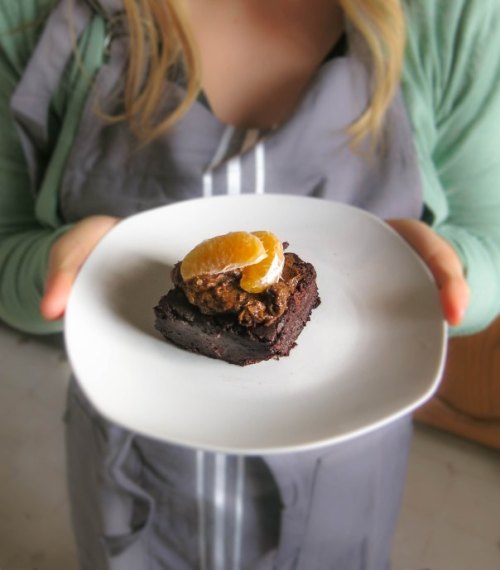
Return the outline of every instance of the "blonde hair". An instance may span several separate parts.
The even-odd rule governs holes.
[[[201,76],[200,61],[183,6],[183,0],[123,0],[130,39],[130,52],[123,97],[124,113],[108,118],[114,121],[127,120],[133,133],[145,143],[156,138],[170,128],[189,108],[199,93]],[[158,117],[166,78],[180,67],[187,81],[186,94],[176,107],[166,115]]]
[[[145,143],[167,131],[189,108],[198,95],[200,87],[200,63],[195,44],[183,7],[183,0],[123,0],[130,36],[131,45],[127,75],[125,81],[123,114],[113,117],[113,121],[127,119],[133,132]],[[399,0],[340,0],[348,24],[357,31],[362,41],[367,62],[371,70],[372,84],[371,98],[367,107],[350,127],[349,132],[355,145],[371,134],[374,139],[380,131],[385,114],[399,83],[404,54],[405,36],[404,14]],[[181,65],[188,84],[185,96],[168,115],[159,116],[159,110],[165,78]]]
[[[347,19],[358,32],[364,44],[367,58],[372,71],[372,91],[370,103],[367,108],[357,120],[351,126],[349,131],[356,145],[369,134],[376,138],[382,127],[385,114],[399,85],[404,57],[406,36],[405,31],[405,17],[400,0],[339,0]]]

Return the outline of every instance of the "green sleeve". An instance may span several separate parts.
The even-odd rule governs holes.
[[[433,215],[434,229],[453,245],[461,258],[471,290],[471,301],[463,325],[452,330],[452,334],[470,334],[487,326],[500,312],[500,33],[500,2],[496,0],[407,0],[409,32],[406,69],[403,84],[415,133],[422,166],[426,202]]]
[[[15,328],[34,333],[48,333],[62,330],[62,322],[47,322],[40,316],[39,305],[43,292],[49,253],[52,244],[70,226],[63,226],[57,211],[57,194],[67,157],[78,129],[81,114],[94,75],[102,64],[106,31],[106,23],[96,15],[78,41],[79,58],[73,58],[64,73],[59,86],[53,97],[52,107],[59,124],[43,178],[35,200],[32,193],[24,156],[9,109],[9,101],[20,79],[48,15],[57,0],[18,0],[0,4],[0,318]]]
[[[54,332],[61,329],[61,323],[49,323],[43,320],[39,312],[39,304],[43,292],[48,253],[53,242],[64,229],[43,226],[36,220],[34,200],[23,154],[10,113],[9,101],[36,42],[44,15],[48,13],[49,1],[19,0],[15,2],[4,2],[0,8],[0,319],[21,330],[36,333]]]

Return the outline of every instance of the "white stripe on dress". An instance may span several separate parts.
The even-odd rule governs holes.
[[[206,529],[206,517],[204,485],[204,479],[205,453],[202,451],[197,451],[196,456],[196,479],[197,493],[198,515],[198,534],[199,548],[200,570],[207,570],[207,552]]]
[[[264,142],[260,141],[255,148],[255,194],[263,194],[265,189],[265,151]]]
[[[215,461],[214,496],[214,507],[215,511],[214,515],[213,570],[225,570],[225,521],[226,499],[225,487],[226,485],[226,456],[222,454],[215,454]]]
[[[242,537],[244,506],[243,496],[244,488],[244,480],[245,458],[241,456],[238,456],[236,464],[236,476],[235,499],[235,513],[234,534],[233,557],[233,570],[239,570],[241,565]]]
[[[213,178],[212,173],[209,171],[203,175],[203,197],[208,198],[206,197],[211,197],[213,193]]]
[[[241,184],[242,180],[241,167],[241,161],[239,156],[236,156],[228,162],[227,167],[227,191],[228,195],[237,195],[241,193]]]

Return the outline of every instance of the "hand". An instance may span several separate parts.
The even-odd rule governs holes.
[[[436,233],[427,225],[420,221],[408,219],[396,219],[386,222],[396,231],[412,246],[429,268],[434,278],[440,293],[440,298],[445,318],[450,325],[459,325],[463,318],[469,301],[469,288],[465,279],[461,262],[457,254],[450,244]]]
[[[43,317],[48,320],[55,320],[60,318],[64,315],[70,291],[77,274],[84,262],[101,239],[119,220],[109,216],[91,216],[79,222],[53,244],[49,256],[49,262],[45,290],[40,306],[40,310]]]

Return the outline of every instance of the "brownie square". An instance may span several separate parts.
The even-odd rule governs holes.
[[[167,340],[186,350],[242,366],[288,355],[296,343],[297,338],[310,318],[312,310],[319,305],[320,300],[316,283],[316,272],[312,265],[303,261],[294,253],[287,253],[286,256],[293,256],[292,261],[298,280],[296,287],[289,298],[286,311],[270,325],[260,324],[249,326],[242,325],[235,314],[227,313],[207,315],[201,312],[196,305],[189,303],[181,287],[175,287],[162,297],[154,310],[156,316],[155,327]]]

